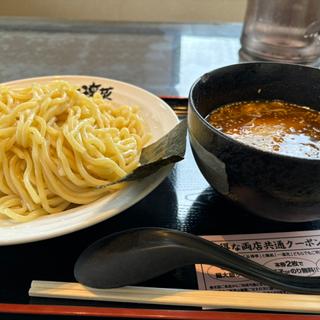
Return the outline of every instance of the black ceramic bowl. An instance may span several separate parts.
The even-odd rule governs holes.
[[[320,111],[320,70],[313,68],[296,65],[258,62],[233,65],[218,69],[204,75],[194,83],[190,91],[189,102],[188,122],[191,144],[195,158],[200,169],[207,181],[220,193],[242,205],[252,212],[274,220],[298,222],[320,219],[320,160],[297,158],[259,150],[237,141],[223,134],[208,124],[205,118],[212,110],[229,103],[241,101],[278,99],[297,104],[311,107]]]

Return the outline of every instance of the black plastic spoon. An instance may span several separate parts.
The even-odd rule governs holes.
[[[74,272],[76,280],[87,286],[97,288],[113,288],[136,284],[153,278],[179,267],[198,263],[214,265],[268,285],[291,292],[310,294],[320,294],[320,277],[306,277],[294,276],[276,272],[204,239],[190,234],[174,230],[159,228],[139,228],[116,233],[101,239],[89,246],[80,256],[75,265]]]

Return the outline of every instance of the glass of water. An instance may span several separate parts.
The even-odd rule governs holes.
[[[320,53],[320,0],[248,0],[244,25],[242,31],[240,57],[244,60],[267,60],[290,63],[317,65],[319,63]]]

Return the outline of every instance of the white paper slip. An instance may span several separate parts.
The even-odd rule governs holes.
[[[313,230],[311,231],[288,232],[278,233],[252,234],[240,235],[208,236],[202,237],[219,245],[220,245],[256,262],[274,270],[295,275],[308,276],[320,276],[320,230]],[[198,284],[199,290],[219,290],[242,291],[277,292],[281,291],[251,280],[214,266],[200,264],[196,266]]]

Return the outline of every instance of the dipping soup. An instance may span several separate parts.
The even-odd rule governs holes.
[[[225,105],[220,107],[209,114],[206,119],[213,127],[236,140],[265,151],[275,152],[280,154],[304,158],[320,159],[320,112],[307,107],[293,104],[284,101],[275,100],[271,101],[262,101],[240,102]]]

